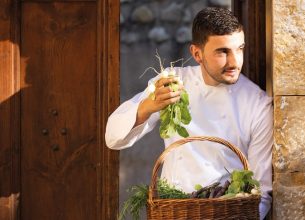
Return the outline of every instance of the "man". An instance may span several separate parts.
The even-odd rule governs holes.
[[[188,92],[190,101],[190,112],[192,116],[192,121],[186,128],[191,136],[214,136],[222,138],[237,146],[246,156],[256,179],[260,182],[263,194],[260,206],[260,218],[264,218],[270,207],[271,198],[268,194],[272,188],[271,153],[273,141],[272,133],[273,127],[272,100],[257,86],[240,73],[243,64],[244,34],[242,26],[229,10],[217,8],[206,8],[199,12],[194,19],[192,33],[193,38],[190,50],[193,57],[200,66],[175,68],[175,71],[184,83],[184,89]],[[226,170],[243,169],[242,165],[236,155],[228,149],[217,144],[204,142],[191,142],[173,151],[166,157],[163,167],[162,174],[168,181],[187,192],[193,191],[196,184],[208,185],[216,181],[223,181],[229,176]],[[152,130],[159,118],[158,112],[166,106],[179,100],[181,90],[173,92],[166,84],[176,80],[172,78],[159,78],[156,84],[155,98],[151,100],[145,92],[139,94],[121,105],[109,118],[106,130],[106,143],[109,148],[120,150],[131,146],[148,132]],[[177,136],[163,140],[166,146],[182,137]]]

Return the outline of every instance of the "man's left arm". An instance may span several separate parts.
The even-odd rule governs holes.
[[[262,196],[260,206],[260,219],[264,218],[270,209],[272,198],[269,194],[272,190],[272,157],[273,135],[273,113],[272,98],[266,97],[261,98],[260,102],[254,114],[255,114],[254,120],[252,123],[251,131],[252,129],[251,140],[248,152],[248,160],[250,165],[250,169],[254,172],[254,178],[260,182],[260,187],[262,192]]]

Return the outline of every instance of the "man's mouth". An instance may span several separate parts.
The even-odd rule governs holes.
[[[223,72],[224,75],[231,76],[233,77],[237,72],[239,70],[235,69],[225,69]]]

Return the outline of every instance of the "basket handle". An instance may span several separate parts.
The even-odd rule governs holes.
[[[151,183],[149,188],[148,197],[148,202],[153,205],[153,195],[156,189],[158,172],[160,168],[164,161],[165,156],[172,150],[186,143],[194,141],[209,141],[218,143],[223,145],[227,147],[233,151],[239,158],[242,163],[245,170],[249,170],[249,165],[247,160],[243,153],[236,147],[227,141],[223,139],[217,137],[199,136],[192,136],[194,137],[190,137],[182,139],[181,139],[169,145],[158,158],[154,166],[151,179]]]

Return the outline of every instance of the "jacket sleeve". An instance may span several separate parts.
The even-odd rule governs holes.
[[[254,120],[252,123],[252,129],[251,139],[248,152],[248,159],[250,168],[254,173],[254,178],[260,182],[260,186],[262,193],[261,202],[259,207],[260,209],[260,219],[264,219],[270,208],[271,204],[272,198],[270,194],[272,190],[272,157],[273,135],[273,115],[272,98],[265,96],[261,96],[258,104],[254,114],[255,114]]]
[[[134,126],[136,119],[139,104],[148,96],[145,91],[138,94],[131,99],[121,104],[109,117],[107,122],[106,129],[105,138],[106,144],[110,149],[119,150],[130,147],[138,140],[143,137],[146,133],[150,132],[155,126],[157,122],[159,117],[159,113],[152,114],[148,120],[142,124],[135,127]]]

